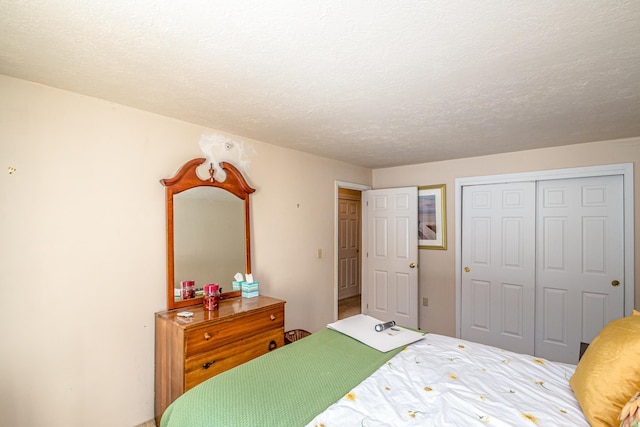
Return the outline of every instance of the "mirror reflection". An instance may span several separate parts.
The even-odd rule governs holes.
[[[181,281],[195,281],[196,297],[202,297],[202,287],[209,283],[219,283],[225,292],[230,291],[234,274],[238,272],[242,273],[246,272],[245,224],[244,201],[223,189],[211,187],[195,187],[174,195],[173,207],[174,211],[174,301],[181,301]]]
[[[196,294],[194,288],[201,288],[208,283],[217,283],[223,286],[223,297],[230,298],[239,296],[239,291],[233,291],[231,284],[236,273],[251,274],[250,195],[256,190],[249,186],[239,170],[229,163],[223,161],[217,165],[224,171],[225,181],[215,180],[213,163],[208,166],[209,178],[201,178],[196,170],[207,162],[205,158],[196,158],[185,163],[172,178],[159,180],[166,189],[167,248],[167,309],[170,310],[202,304],[202,293]],[[192,283],[184,292],[190,297],[182,300],[182,292],[178,292],[181,282]]]

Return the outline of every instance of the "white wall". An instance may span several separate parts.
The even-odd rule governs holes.
[[[0,75],[0,267],[0,287],[4,300],[0,330],[0,404],[1,424],[11,426],[133,426],[153,418],[154,312],[165,309],[165,218],[164,189],[158,180],[171,177],[185,161],[201,156],[197,143],[205,128],[111,103]],[[253,197],[253,272],[261,284],[261,293],[286,299],[286,329],[304,328],[314,332],[333,320],[333,246],[334,184],[336,180],[370,184],[372,171],[250,140],[256,151],[246,178],[257,190]],[[323,248],[324,258],[316,259],[317,248]],[[8,167],[16,167],[16,173],[8,174]]]
[[[525,151],[391,168],[373,170],[373,180],[374,188],[380,188],[417,185],[447,184],[447,233],[448,241],[447,250],[420,250],[419,259],[419,291],[420,301],[426,296],[429,300],[429,307],[420,306],[419,317],[420,328],[428,331],[455,336],[455,195],[455,178],[596,165],[633,162],[636,167],[640,162],[640,137],[631,139],[599,142]],[[640,204],[640,174],[635,168],[634,175],[635,229],[635,309],[640,308]]]

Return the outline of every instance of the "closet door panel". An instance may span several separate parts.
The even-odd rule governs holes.
[[[463,188],[462,258],[463,262],[461,306],[462,318],[461,338],[493,345],[509,350],[534,354],[535,260],[535,184],[531,182],[506,184],[486,185]]]
[[[524,338],[524,318],[526,313],[523,312],[524,304],[523,297],[524,291],[523,286],[517,284],[501,283],[501,305],[500,309],[501,315],[501,334],[522,339]]]
[[[472,297],[470,302],[471,318],[471,328],[479,331],[490,332],[491,324],[490,316],[491,312],[491,293],[490,291],[491,283],[486,281],[476,280],[471,280],[471,295]]]
[[[542,267],[545,271],[551,271],[566,272],[567,268],[567,256],[568,238],[567,233],[568,225],[568,221],[567,217],[561,217],[556,216],[543,219],[543,238],[541,242],[543,251],[541,259]]]
[[[569,344],[568,338],[569,322],[567,318],[568,308],[568,291],[561,289],[545,288],[543,298],[544,302],[543,309],[546,311],[539,317],[543,319],[541,335],[545,341],[564,346]]]
[[[624,304],[623,265],[624,255],[622,175],[542,181],[538,182],[537,247],[539,261],[536,273],[536,337],[535,352],[537,356],[570,363],[578,363],[580,342],[589,343],[608,322],[624,315]],[[556,298],[563,295],[561,304]]]

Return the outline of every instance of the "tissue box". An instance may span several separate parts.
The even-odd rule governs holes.
[[[243,282],[241,286],[242,292],[242,297],[246,298],[250,298],[259,296],[259,286],[258,282],[250,282],[252,283]]]
[[[232,284],[232,290],[235,291],[241,291],[242,289],[242,285],[247,283],[244,281],[233,281]]]
[[[242,292],[242,297],[245,298],[250,298],[257,297],[259,296],[259,292],[257,289],[256,291],[250,292]]]
[[[258,291],[259,283],[257,282],[249,282],[251,283],[246,282],[242,282],[242,283],[241,287],[243,292],[248,291],[246,292]]]

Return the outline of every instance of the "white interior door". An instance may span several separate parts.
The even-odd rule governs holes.
[[[367,224],[366,269],[363,273],[363,312],[384,321],[394,320],[399,325],[418,329],[418,264],[417,207],[418,192],[417,187],[401,188],[363,191],[363,208],[367,213],[366,218]]]
[[[360,232],[360,220],[361,216],[360,207],[360,200],[353,200],[345,198],[339,198],[338,203],[338,300],[358,295],[360,294],[360,243],[361,239]]]
[[[544,181],[538,183],[537,256],[538,260],[536,301],[538,309],[536,323],[536,356],[571,363],[578,363],[580,341],[588,344],[609,321],[624,316],[624,243],[623,220],[623,179],[621,175]]]
[[[472,186],[464,187],[462,197],[463,202],[462,245],[461,338],[479,342],[522,353],[534,354],[535,268],[535,182],[520,182],[515,183]]]

